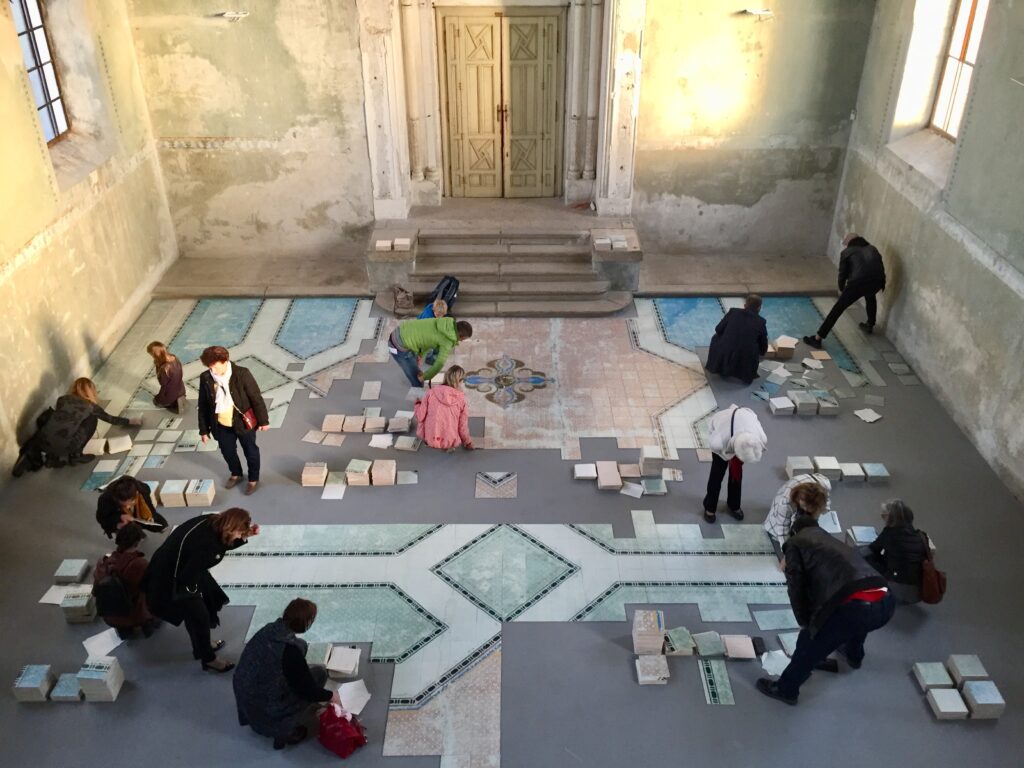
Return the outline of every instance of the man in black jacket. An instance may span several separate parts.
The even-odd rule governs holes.
[[[783,546],[788,593],[794,614],[801,628],[790,663],[776,682],[767,677],[757,680],[758,691],[791,705],[797,704],[800,686],[809,678],[812,671],[834,651],[839,650],[854,670],[860,667],[864,657],[864,644],[867,634],[886,625],[894,613],[895,600],[889,593],[886,582],[864,559],[857,550],[844,544],[820,528],[815,517],[800,515],[793,524],[793,535]]]
[[[765,319],[759,315],[763,300],[758,294],[747,295],[743,308],[731,308],[717,326],[709,347],[707,370],[725,377],[735,377],[749,385],[757,375],[757,369],[760,358],[767,352],[768,341]]]
[[[859,324],[865,332],[872,333],[876,322],[877,308],[876,294],[885,289],[886,279],[882,256],[879,251],[864,238],[855,234],[848,234],[843,242],[845,248],[841,253],[838,276],[839,297],[815,335],[803,337],[804,342],[813,347],[820,349],[824,338],[828,335],[835,323],[846,309],[861,298],[865,299],[867,321]]]

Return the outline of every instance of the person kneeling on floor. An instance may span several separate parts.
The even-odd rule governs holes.
[[[421,400],[417,400],[414,407],[417,435],[430,447],[452,451],[460,444],[467,450],[474,449],[468,426],[468,410],[464,393],[462,389],[465,378],[465,371],[461,366],[453,365],[446,372],[443,385],[432,387]]]
[[[783,546],[787,587],[793,612],[801,628],[790,662],[777,681],[765,676],[757,681],[757,689],[765,695],[791,705],[797,704],[800,689],[815,668],[823,668],[830,653],[839,650],[852,669],[860,669],[865,655],[864,645],[867,634],[886,625],[893,615],[896,603],[888,589],[886,580],[856,551],[820,528],[815,515],[800,515],[793,524],[793,536]]]
[[[767,352],[768,344],[766,321],[759,314],[762,304],[762,298],[754,293],[746,297],[743,308],[734,307],[730,309],[716,327],[708,352],[707,370],[723,377],[735,377],[749,386],[758,375],[757,371],[760,359]]]
[[[319,665],[309,666],[306,660],[307,642],[297,636],[307,631],[316,619],[317,604],[299,597],[290,602],[279,619],[264,626],[247,642],[239,659],[233,680],[233,684],[240,726],[249,726],[258,734],[272,738],[275,751],[300,742],[307,736],[308,730],[303,723],[311,704],[341,703],[337,693],[326,688],[327,669]]]
[[[160,622],[149,613],[141,586],[148,564],[144,554],[136,548],[147,536],[140,526],[134,523],[129,523],[117,529],[115,539],[116,549],[99,560],[95,565],[93,591],[96,601],[97,611],[107,625],[114,628],[121,639],[128,639],[136,629],[141,629],[145,637],[149,638]]]

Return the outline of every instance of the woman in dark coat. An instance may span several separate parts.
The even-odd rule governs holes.
[[[80,378],[75,380],[68,394],[59,398],[54,409],[41,425],[38,431],[23,447],[12,473],[17,477],[27,468],[32,469],[42,467],[45,453],[47,466],[59,467],[67,464],[81,464],[94,460],[94,454],[83,455],[83,449],[95,433],[99,419],[117,426],[128,426],[132,423],[129,419],[108,414],[98,403],[97,388],[89,378]]]
[[[259,528],[252,523],[249,513],[241,508],[232,508],[217,514],[198,516],[179,525],[153,554],[144,583],[149,610],[156,616],[176,626],[184,623],[192,644],[193,656],[200,661],[203,669],[218,672],[228,672],[235,665],[218,659],[215,652],[224,645],[223,640],[211,644],[210,629],[219,625],[218,613],[230,600],[209,572],[229,551],[245,544],[248,538],[258,534]]]
[[[112,538],[117,530],[128,524],[133,522],[150,531],[163,532],[168,526],[167,520],[157,511],[152,499],[150,486],[129,475],[123,475],[110,483],[99,496],[97,504],[96,519],[108,537]]]
[[[154,404],[179,414],[184,413],[186,406],[186,391],[183,379],[183,369],[180,360],[168,350],[162,342],[154,341],[147,346],[147,351],[153,359],[156,373],[160,389],[153,399]]]
[[[198,425],[202,441],[206,442],[211,434],[216,440],[231,473],[225,487],[231,489],[242,480],[242,469],[237,450],[237,444],[241,443],[248,470],[248,481],[245,494],[250,495],[256,490],[260,476],[260,453],[256,441],[256,430],[263,431],[269,428],[268,411],[255,379],[249,370],[230,363],[228,350],[219,346],[205,348],[201,355],[201,361],[208,369],[199,376]]]
[[[307,730],[302,721],[311,704],[337,701],[337,694],[325,688],[327,670],[319,665],[310,668],[306,660],[307,643],[296,636],[309,629],[315,619],[317,610],[313,602],[299,598],[290,602],[281,618],[264,626],[246,643],[233,678],[233,684],[240,724],[249,726],[257,733],[274,739],[274,749],[281,749],[288,744],[296,744],[305,738]]]
[[[100,595],[103,583],[110,577],[117,577],[124,588],[130,607],[128,613],[111,613],[101,612],[101,616],[107,625],[115,628],[119,637],[127,640],[138,627],[146,637],[150,637],[159,622],[152,616],[147,607],[141,586],[148,564],[144,554],[137,549],[138,544],[145,539],[146,533],[137,524],[129,523],[118,529],[115,539],[116,550],[100,559],[94,569],[94,592],[97,596],[98,611],[103,604]]]
[[[867,561],[888,580],[895,598],[902,603],[915,603],[920,601],[920,589],[922,573],[922,564],[927,558],[927,540],[925,532],[915,529],[913,512],[903,501],[897,499],[884,502],[882,515],[885,526],[874,541],[868,546]]]
[[[760,358],[767,352],[768,344],[766,322],[759,314],[762,303],[761,296],[751,294],[746,298],[744,308],[731,308],[717,326],[710,344],[707,366],[708,371],[726,377],[735,377],[749,385],[757,375],[757,370]]]

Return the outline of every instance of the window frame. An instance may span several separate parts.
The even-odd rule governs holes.
[[[961,2],[957,2],[957,11],[952,21],[952,25],[942,61],[941,72],[933,100],[932,111],[927,128],[955,143],[958,138],[937,124],[937,115],[940,98],[947,77],[946,68],[951,60],[958,62],[954,72],[950,73],[954,78],[953,88],[950,93],[950,106],[954,103],[956,94],[956,86],[965,66],[970,67],[972,75],[976,64],[967,61],[967,54],[971,43],[979,0],[971,0],[960,50],[956,55],[949,53],[950,45],[955,41],[951,38],[955,32],[960,15],[965,6]],[[950,121],[948,112],[944,124],[948,127]]]
[[[45,130],[40,113],[45,110],[55,133],[52,139],[47,140],[47,146],[52,147],[71,134],[72,122],[68,113],[59,65],[54,55],[54,49],[47,25],[45,3],[41,0],[33,0],[39,13],[39,24],[33,27],[32,18],[26,0],[10,0],[11,5],[17,4],[21,12],[25,28],[23,32],[16,32],[21,47],[20,38],[25,37],[28,43],[33,61],[33,66],[29,67],[26,61],[26,76],[30,78],[33,72],[39,72],[39,85],[43,92],[44,102],[42,106],[36,105],[34,94],[32,101],[45,138]],[[48,60],[44,62],[36,40],[36,33],[41,29],[43,34],[49,54]],[[51,66],[57,93],[51,95],[44,68],[47,63]],[[57,101],[65,126],[64,131],[56,132],[59,126],[56,105]]]

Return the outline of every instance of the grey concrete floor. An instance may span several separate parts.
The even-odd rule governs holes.
[[[693,659],[670,659],[673,676],[666,687],[638,687],[634,681],[627,623],[507,624],[503,632],[502,765],[510,767],[658,765],[741,766],[760,764],[796,766],[931,765],[1011,766],[1019,764],[1024,738],[1024,668],[1019,663],[1019,639],[1024,629],[1024,598],[1018,588],[1022,509],[925,387],[904,387],[887,374],[885,419],[871,426],[856,420],[847,405],[838,419],[774,419],[739,385],[713,380],[719,403],[755,404],[770,439],[765,461],[747,471],[744,495],[749,524],[759,525],[783,476],[786,455],[828,453],[852,460],[885,462],[894,476],[889,487],[837,488],[833,500],[843,524],[877,524],[879,503],[893,495],[906,499],[938,546],[938,565],[949,573],[950,592],[941,606],[902,608],[888,627],[870,636],[864,669],[835,676],[817,672],[805,687],[797,709],[763,698],[752,687],[761,670],[755,663],[729,662],[736,706],[707,706]],[[351,488],[340,506],[319,504],[317,491],[296,485],[302,462],[329,457],[332,466],[346,463],[362,444],[330,449],[300,443],[300,436],[327,412],[357,411],[362,380],[382,379],[381,407],[402,409],[407,386],[395,365],[357,365],[353,380],[337,382],[326,400],[296,397],[283,428],[261,435],[265,486],[252,499],[219,490],[217,507],[243,501],[260,523],[453,522],[611,522],[619,535],[630,535],[629,508],[651,508],[658,522],[698,523],[706,469],[690,451],[677,463],[687,478],[667,495],[638,502],[570,480],[570,465],[554,450],[458,452],[452,455],[425,450],[401,458],[402,467],[420,470],[420,485],[389,489],[386,504],[376,489]],[[0,764],[5,766],[124,765],[194,766],[336,764],[315,742],[276,754],[264,740],[237,726],[229,678],[204,674],[191,659],[183,629],[164,626],[152,640],[133,640],[117,651],[129,681],[116,704],[21,704],[0,696]],[[13,681],[22,664],[43,662],[73,672],[85,658],[80,642],[103,627],[65,624],[57,608],[36,603],[63,557],[97,557],[109,548],[94,521],[94,496],[78,489],[90,470],[84,467],[32,474],[14,483],[0,495],[4,533],[0,546],[5,578],[0,604],[6,627],[1,674]],[[1000,722],[935,723],[908,673],[914,661],[942,661],[951,653],[978,653],[1010,705]],[[348,762],[353,765],[438,766],[438,757],[382,758],[381,750],[391,667],[366,665],[374,697],[364,717],[372,742]],[[523,478],[515,501],[473,500],[473,472],[496,469],[518,471]],[[223,477],[219,454],[174,454],[163,475]],[[252,609],[228,607],[222,617],[227,659],[237,655]],[[611,439],[583,441],[584,458],[632,459],[636,451],[619,451]],[[703,628],[695,606],[664,606],[670,623]],[[757,634],[756,624],[716,624],[714,629]],[[188,518],[187,510],[167,510],[172,523]],[[718,527],[702,524],[707,535],[719,535]]]

